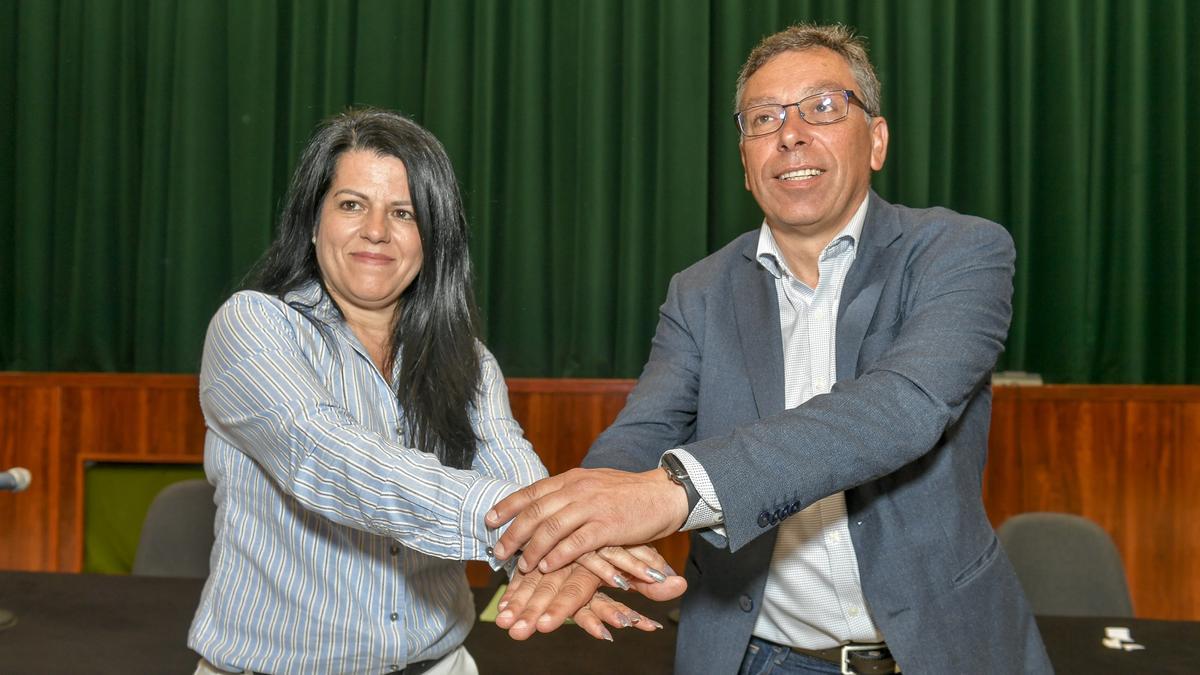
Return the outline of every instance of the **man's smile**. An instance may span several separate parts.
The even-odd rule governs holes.
[[[801,181],[810,180],[823,174],[825,170],[814,168],[804,168],[798,169],[790,170],[778,175],[776,178],[784,181]]]

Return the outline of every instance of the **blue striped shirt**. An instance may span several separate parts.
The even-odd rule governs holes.
[[[204,469],[216,489],[217,512],[210,574],[189,634],[189,646],[220,668],[274,673],[385,673],[415,661],[441,657],[460,645],[473,625],[474,607],[461,560],[487,560],[499,533],[486,527],[482,519],[492,505],[518,488],[548,475],[510,412],[505,383],[493,356],[481,344],[481,389],[469,415],[479,441],[472,471],[446,468],[432,455],[407,446],[396,396],[324,292],[315,284],[287,296],[288,302],[257,292],[238,292],[218,310],[208,330],[200,376],[200,398],[207,426]],[[307,319],[293,304],[309,306]]]

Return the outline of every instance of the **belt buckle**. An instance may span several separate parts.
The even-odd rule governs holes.
[[[858,671],[852,668],[849,658],[852,653],[858,652],[881,651],[886,648],[886,643],[873,643],[869,644],[848,644],[842,645],[840,663],[842,675],[858,675]],[[895,666],[893,666],[893,672],[900,672],[895,670]]]

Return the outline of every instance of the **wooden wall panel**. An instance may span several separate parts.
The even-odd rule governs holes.
[[[29,469],[33,477],[30,487],[22,493],[0,492],[0,569],[34,571],[55,569],[59,532],[56,511],[61,499],[60,488],[56,479],[58,468],[56,419],[59,407],[59,392],[52,386],[6,386],[0,383],[0,472],[19,465]]]
[[[624,405],[625,399],[633,385],[633,380],[575,380],[519,379],[509,381],[510,399],[515,417],[521,422],[527,437],[541,456],[551,474],[559,473],[578,466],[593,441],[614,419]]]
[[[1090,387],[1050,386],[998,388],[995,393],[989,464],[984,476],[984,501],[996,526],[1013,514],[1030,511],[1060,511],[1087,515],[1111,533],[1124,558],[1137,615],[1151,618],[1200,620],[1200,577],[1195,563],[1200,553],[1200,387]],[[0,373],[0,470],[19,464],[34,472],[34,484],[25,494],[0,494],[0,569],[78,571],[82,560],[83,466],[91,460],[146,462],[198,462],[202,459],[204,427],[198,406],[195,376]],[[510,379],[512,410],[553,474],[576,466],[596,436],[616,417],[633,382],[628,380],[552,380]],[[659,543],[662,553],[678,571],[683,569],[688,539],[678,534]],[[486,567],[472,566],[468,572],[476,584],[491,576]]]
[[[1200,619],[1200,525],[1200,400],[1178,403],[1178,437],[1170,461],[1174,469],[1169,475],[1169,481],[1163,489],[1179,497],[1176,504],[1164,518],[1171,526],[1164,528],[1154,528],[1156,534],[1169,550],[1163,569],[1175,570],[1184,575],[1182,579],[1170,574],[1156,574],[1155,570],[1138,570],[1140,579],[1150,576],[1164,576],[1161,583],[1171,588],[1162,602],[1161,615],[1179,618]]]
[[[1200,551],[1200,499],[1195,495],[1200,484],[1200,387],[1097,387],[1061,386],[1021,388],[998,392],[994,411],[989,462],[985,477],[985,504],[995,526],[1019,512],[1052,511],[1084,515],[1101,525],[1112,537],[1122,555],[1137,616],[1168,619],[1200,619],[1200,579],[1195,562]]]

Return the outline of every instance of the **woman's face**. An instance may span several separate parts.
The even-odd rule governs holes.
[[[315,240],[317,260],[327,288],[352,323],[371,320],[371,314],[390,322],[399,297],[417,275],[422,265],[422,246],[404,163],[397,158],[367,150],[351,150],[339,156],[330,187],[323,200]]]

